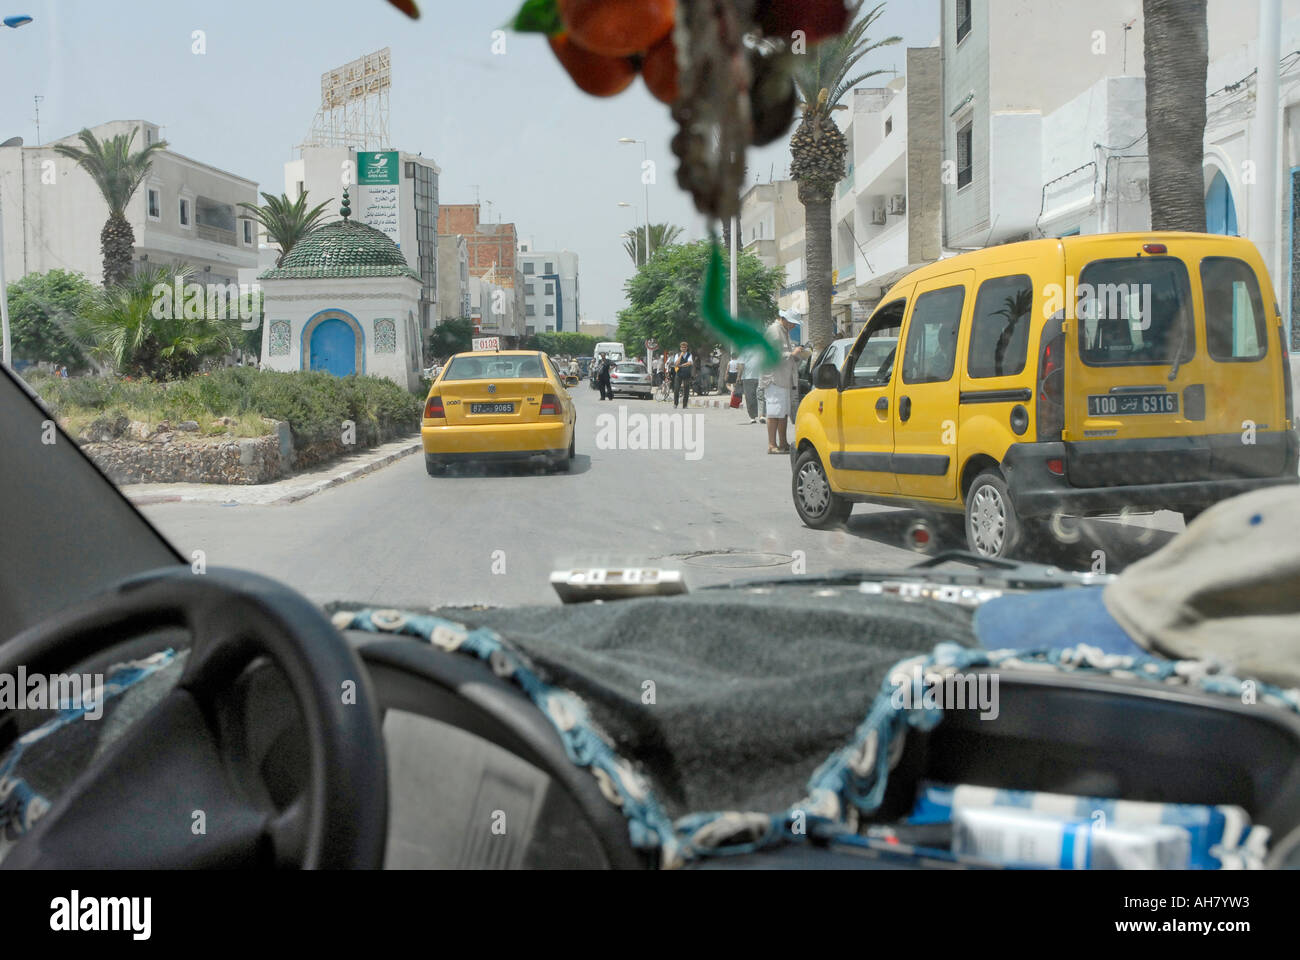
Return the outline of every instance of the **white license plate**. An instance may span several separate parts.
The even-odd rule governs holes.
[[[494,403],[471,403],[471,414],[506,414],[514,412],[514,402],[498,402]]]
[[[1177,393],[1151,392],[1147,393],[1088,395],[1088,416],[1113,416],[1167,414],[1178,414],[1178,397]]]

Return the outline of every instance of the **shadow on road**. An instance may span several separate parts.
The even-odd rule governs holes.
[[[1161,530],[1149,525],[1150,517],[1134,517],[1128,524],[1112,518],[1066,519],[1054,526],[1042,524],[1031,527],[1014,559],[1054,565],[1066,570],[1114,573],[1154,552],[1175,537],[1178,531]],[[920,560],[928,553],[951,549],[968,550],[963,519],[960,515],[932,514],[912,509],[889,509],[866,513],[859,508],[849,519],[846,529],[852,535],[896,547],[915,550]],[[930,549],[924,552],[913,547],[910,538],[913,530],[922,527],[930,534]]]
[[[591,457],[578,453],[569,464],[568,470],[553,469],[539,460],[523,462],[473,462],[449,464],[444,474],[437,478],[446,480],[467,479],[479,479],[489,477],[515,477],[537,475],[549,475],[561,477],[579,475],[587,472],[591,466]]]

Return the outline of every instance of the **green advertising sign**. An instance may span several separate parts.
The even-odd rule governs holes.
[[[357,151],[358,185],[397,185],[399,181],[398,171],[399,161],[397,152],[369,152]]]

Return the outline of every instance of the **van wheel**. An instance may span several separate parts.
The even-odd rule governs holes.
[[[1004,480],[998,472],[989,470],[978,474],[966,496],[965,520],[966,534],[969,549],[978,555],[999,558],[1006,557],[1019,546],[1022,534],[1022,525]]]
[[[853,504],[832,490],[816,450],[811,448],[804,451],[795,462],[792,478],[792,490],[795,507],[804,524],[812,528],[821,529],[844,524],[851,512]]]

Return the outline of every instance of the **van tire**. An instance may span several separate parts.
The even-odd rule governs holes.
[[[965,531],[969,550],[979,555],[996,558],[1006,558],[1021,545],[1023,526],[1005,481],[998,470],[985,470],[976,477],[967,491],[965,513]]]
[[[852,502],[837,494],[832,490],[818,454],[814,448],[808,448],[801,453],[795,461],[792,477],[792,495],[797,512],[805,525],[815,529],[824,529],[842,525],[847,521],[853,506]]]

